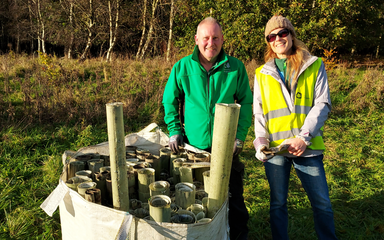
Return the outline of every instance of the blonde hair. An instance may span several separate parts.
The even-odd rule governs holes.
[[[297,78],[301,68],[302,67],[305,60],[309,58],[311,54],[310,53],[306,45],[301,41],[296,38],[297,37],[292,36],[292,39],[293,43],[291,49],[291,51],[289,55],[287,55],[287,71],[286,75],[290,77],[294,71],[294,75],[292,79],[292,86],[297,83]],[[273,51],[269,43],[267,41],[267,48],[265,52],[264,57],[265,62],[267,62],[271,60],[271,59],[278,58],[277,54]]]

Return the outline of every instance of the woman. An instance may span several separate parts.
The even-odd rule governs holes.
[[[255,140],[256,158],[263,161],[270,188],[270,223],[273,239],[288,239],[288,223],[287,202],[289,177],[291,167],[294,167],[312,205],[316,232],[319,239],[336,239],[333,216],[323,164],[323,152],[325,148],[322,136],[323,125],[331,109],[331,105],[327,77],[324,64],[319,57],[311,56],[305,44],[298,40],[293,26],[289,20],[282,16],[273,16],[268,22],[265,29],[265,37],[267,44],[267,49],[265,55],[265,64],[256,70],[254,90]],[[285,145],[287,149],[274,154],[270,152],[272,148]]]

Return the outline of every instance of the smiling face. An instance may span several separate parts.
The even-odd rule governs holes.
[[[288,34],[288,36],[284,37],[279,37],[277,34],[275,41],[269,43],[271,48],[277,55],[279,59],[286,58],[289,54],[291,50],[293,42],[292,35],[293,34]],[[276,34],[280,31],[284,29],[285,28],[278,28],[271,31],[270,35],[271,34]]]
[[[222,32],[220,27],[217,23],[207,22],[202,24],[198,28],[197,33],[195,36],[195,41],[198,46],[200,53],[200,57],[199,55],[200,60],[204,62],[208,62],[213,64],[216,60],[221,50],[224,40]]]

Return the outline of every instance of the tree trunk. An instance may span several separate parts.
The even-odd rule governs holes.
[[[86,48],[85,48],[83,53],[80,59],[82,60],[80,61],[84,61],[86,58],[89,50],[92,43],[92,31],[91,33],[90,29],[88,29],[88,38]]]
[[[88,38],[86,47],[80,59],[82,61],[84,61],[87,55],[92,43],[92,28],[94,24],[93,20],[94,16],[93,9],[93,0],[89,0],[89,6],[90,4],[89,13],[89,21],[87,26],[88,34]]]
[[[39,31],[39,37],[40,43],[38,44],[42,47],[41,48],[42,53],[46,53],[45,44],[45,27],[44,22],[42,18],[41,9],[41,4],[40,0],[37,0],[38,13]]]
[[[376,56],[376,60],[379,56],[379,52],[381,39],[382,38],[382,34],[381,32],[379,39],[379,44],[377,45]]]
[[[45,42],[45,27],[43,21],[42,23],[42,27],[41,31],[42,30],[41,34],[42,34],[41,40],[42,52],[45,53],[46,53]]]
[[[17,33],[16,48],[15,53],[18,53],[16,54],[20,53],[20,35],[19,28],[18,26]]]
[[[116,0],[116,11],[115,26],[115,30],[113,33],[113,27],[112,14],[111,1],[108,1],[110,24],[110,45],[107,54],[106,60],[109,61],[110,61],[112,51],[116,41],[118,30],[119,13],[119,9],[120,5],[119,4],[119,0]]]
[[[17,12],[16,15],[15,19],[16,21],[16,44],[15,53],[20,53],[20,29],[19,16],[19,12]],[[21,10],[17,4],[17,0],[14,0],[15,8],[16,9],[18,10],[16,11],[21,11]]]
[[[74,8],[73,1],[71,1],[70,4],[69,17],[71,33],[69,46],[68,49],[68,59],[71,59],[72,57],[72,52],[74,37],[74,32],[73,15],[73,10]]]
[[[37,29],[36,31],[38,43],[38,51],[40,55],[41,52],[41,41],[40,30],[41,32],[40,25],[41,25],[40,20],[40,16],[38,11],[36,15],[37,21]],[[38,1],[37,3],[33,0],[33,2],[37,7],[40,3],[39,2],[39,0],[36,1]],[[39,9],[38,6],[37,9]]]
[[[143,19],[142,35],[141,37],[138,49],[136,56],[136,60],[138,59],[142,48],[143,42],[145,36],[146,28],[146,12],[147,0],[144,0],[144,4]]]
[[[169,62],[170,58],[170,52],[172,36],[172,31],[174,16],[174,0],[171,0],[171,4],[170,17],[170,22],[169,37],[167,47],[166,61]]]
[[[31,0],[28,0],[28,6],[30,22],[31,32],[31,54],[33,54],[34,50],[34,39],[33,34],[34,36],[33,31],[34,33],[33,28],[32,16],[33,14],[31,6]]]
[[[146,52],[152,37],[153,30],[154,26],[153,28],[155,17],[155,13],[157,6],[159,0],[153,0],[152,5],[152,15],[151,17],[150,26],[146,42],[142,50],[140,59],[142,60],[144,58],[145,52]]]

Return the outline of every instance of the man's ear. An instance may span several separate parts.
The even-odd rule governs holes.
[[[198,36],[196,34],[194,38],[195,38],[195,44],[198,45]]]

